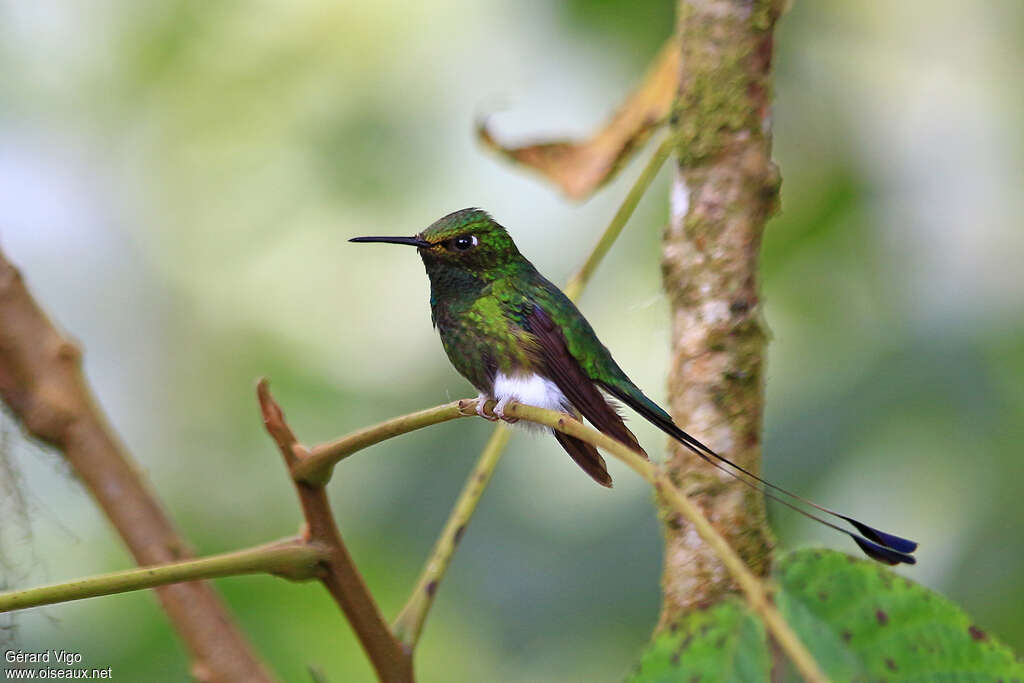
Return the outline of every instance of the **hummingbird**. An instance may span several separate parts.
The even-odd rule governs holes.
[[[642,392],[621,369],[575,304],[520,253],[508,231],[482,209],[468,208],[444,216],[415,236],[372,236],[351,238],[351,242],[391,243],[416,247],[429,278],[431,317],[451,364],[479,391],[476,412],[489,420],[517,421],[503,412],[510,401],[568,413],[578,420],[584,418],[597,429],[647,458],[612,401],[617,399],[704,460],[774,500],[853,539],[870,558],[889,564],[914,564],[915,542],[877,529],[778,487],[712,450],[677,426],[669,414]],[[551,429],[560,446],[596,483],[609,488],[613,485],[604,460],[592,444]],[[854,527],[857,534],[799,507],[801,503]],[[496,401],[491,416],[483,410],[487,399]]]

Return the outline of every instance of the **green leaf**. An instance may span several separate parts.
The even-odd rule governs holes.
[[[749,612],[738,598],[730,598],[710,609],[692,612],[653,642],[644,655],[639,666],[630,680],[636,683],[648,683],[697,680],[706,681],[741,682],[763,680],[770,663],[763,624]]]
[[[979,629],[961,609],[938,594],[888,570],[881,565],[833,551],[811,550],[788,554],[776,567],[776,580],[780,588],[776,599],[781,611],[829,675],[835,680],[870,681],[1024,681],[1024,667],[1009,648]]]
[[[780,611],[833,681],[993,682],[1020,683],[1024,680],[1024,666],[1010,649],[977,627],[961,609],[938,594],[886,569],[882,565],[829,550],[803,550],[786,555],[777,565],[773,576],[777,587],[775,599]],[[644,655],[631,683],[683,681],[765,681],[771,678],[772,668],[763,625],[734,597],[710,609],[686,614],[675,626],[657,636]]]

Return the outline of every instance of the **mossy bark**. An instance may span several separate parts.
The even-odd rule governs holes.
[[[766,339],[757,283],[758,254],[765,222],[776,209],[780,179],[771,157],[771,66],[773,30],[783,4],[777,0],[680,0],[678,7],[678,44],[682,54],[681,79],[671,121],[678,137],[678,165],[671,193],[671,220],[664,236],[662,268],[672,314],[673,343],[669,381],[670,408],[676,421],[704,443],[753,472],[759,470],[763,404],[763,356]],[[669,466],[671,477],[699,506],[755,572],[766,576],[770,568],[773,539],[767,526],[762,495],[707,464],[680,445],[672,443]],[[715,556],[686,524],[665,511],[666,552],[663,579],[664,598],[660,626],[666,627],[687,611],[712,604],[737,589]]]

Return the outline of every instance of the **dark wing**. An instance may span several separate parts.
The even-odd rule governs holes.
[[[598,430],[619,441],[646,457],[645,453],[630,430],[626,427],[622,418],[580,366],[567,347],[564,336],[560,329],[540,306],[534,304],[532,310],[527,313],[525,321],[527,329],[536,340],[540,357],[546,368],[548,377],[554,382],[566,397]]]

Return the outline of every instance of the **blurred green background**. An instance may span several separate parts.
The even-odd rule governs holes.
[[[595,198],[579,206],[478,149],[470,133],[475,116],[498,111],[492,123],[505,138],[585,134],[608,116],[671,30],[673,3],[614,0],[400,2],[0,1],[0,241],[48,312],[84,346],[86,370],[100,400],[186,535],[202,554],[223,551],[295,533],[300,517],[277,454],[261,429],[254,398],[255,378],[268,375],[300,438],[313,443],[380,419],[474,393],[448,365],[429,320],[426,278],[414,253],[346,243],[358,234],[411,234],[450,210],[477,205],[490,210],[543,272],[560,283],[577,267],[639,170],[636,162]],[[983,3],[817,1],[796,3],[780,24],[777,43],[776,156],[783,174],[783,213],[768,226],[764,248],[764,296],[770,329],[765,469],[772,480],[921,541],[920,564],[905,573],[960,602],[983,626],[1024,651],[1024,458],[1024,319],[1024,191],[1024,5],[1014,0]],[[421,681],[615,681],[630,669],[654,624],[659,606],[660,535],[646,487],[613,461],[614,491],[594,486],[549,439],[520,434],[502,463],[439,595],[417,657]],[[396,439],[344,462],[330,487],[341,529],[387,615],[397,613],[490,427],[467,419]],[[25,441],[7,416],[0,432],[0,552],[4,584],[17,587],[127,567],[129,556],[55,454]],[[659,277],[659,238],[667,217],[667,170],[663,172],[580,305],[617,359],[651,395],[663,400],[669,329]],[[34,610],[0,621],[3,648],[65,648],[82,653],[85,666],[112,667],[116,681],[182,680],[188,661],[151,594],[141,593]],[[332,681],[369,681],[372,675],[347,625],[321,588],[255,576],[216,582],[247,633],[283,680],[302,681],[312,663]],[[773,509],[782,548],[822,542],[856,553],[853,546]],[[633,421],[652,454],[664,438]]]

